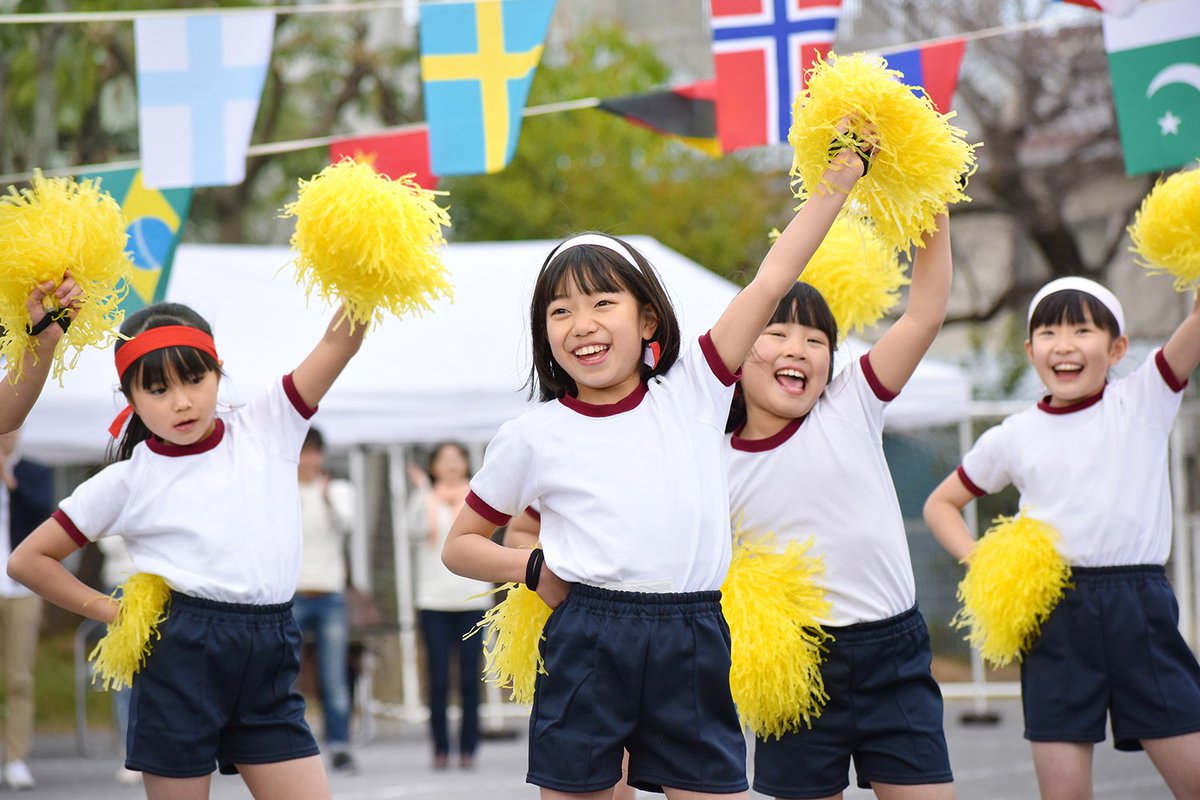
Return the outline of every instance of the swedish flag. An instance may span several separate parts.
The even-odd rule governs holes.
[[[431,166],[433,173],[441,176],[498,172],[511,160],[520,134],[522,114],[554,9],[554,0],[481,0],[477,2],[420,4],[420,56],[426,117],[430,133]]]
[[[121,206],[128,236],[126,247],[134,266],[130,289],[122,306],[127,314],[164,299],[174,253],[181,236],[190,207],[194,190],[190,188],[157,190],[144,187],[141,169],[125,169],[81,174],[80,179],[101,179],[100,188],[113,196]]]

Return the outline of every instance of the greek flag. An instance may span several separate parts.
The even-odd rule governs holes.
[[[140,146],[145,187],[155,189],[240,184],[245,177],[245,159],[271,54],[275,15],[268,13],[248,14],[204,14],[162,18],[148,17],[135,19]]]

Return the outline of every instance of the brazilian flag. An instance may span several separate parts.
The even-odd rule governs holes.
[[[79,179],[99,179],[101,189],[114,197],[121,206],[128,236],[126,247],[134,266],[130,289],[121,307],[127,314],[164,299],[174,254],[190,209],[194,190],[190,188],[155,190],[144,186],[140,168],[83,173]]]

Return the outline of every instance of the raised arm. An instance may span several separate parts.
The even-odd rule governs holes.
[[[1163,355],[1175,376],[1182,384],[1200,364],[1200,290],[1195,295],[1192,309],[1163,347]]]
[[[366,332],[366,325],[357,325],[351,334],[349,319],[344,317],[343,309],[339,308],[319,343],[296,369],[293,374],[294,385],[300,396],[311,409],[316,407],[353,356],[358,352]]]
[[[923,238],[924,247],[918,249],[912,269],[911,285],[906,310],[871,349],[871,367],[884,387],[894,393],[899,393],[908,381],[940,330],[946,314],[952,281],[952,262],[948,214],[943,213],[936,218],[937,230]]]
[[[925,502],[923,515],[926,523],[937,540],[957,561],[961,562],[968,558],[977,543],[962,517],[962,511],[975,497],[963,482],[958,473],[954,472],[949,475],[933,492]]]
[[[50,518],[37,528],[13,551],[6,570],[9,576],[52,603],[74,613],[105,623],[110,623],[115,620],[119,607],[116,601],[83,583],[60,562],[77,550],[78,546],[59,522]]]
[[[25,353],[20,379],[14,382],[10,375],[0,382],[0,433],[10,432],[20,427],[38,399],[52,366],[54,352],[64,332],[58,324],[51,324],[36,336],[36,353]],[[68,272],[61,283],[56,287],[53,281],[48,281],[34,288],[27,300],[26,306],[30,316],[30,325],[37,326],[48,314],[43,305],[44,298],[51,296],[59,308],[71,307],[80,297],[80,290]]]
[[[863,163],[855,151],[845,147],[831,163],[821,186],[817,187],[770,249],[753,280],[731,302],[711,329],[712,340],[726,367],[735,372],[741,365],[752,346],[765,327],[780,300],[796,281],[822,242],[844,204],[847,196],[863,173]]]

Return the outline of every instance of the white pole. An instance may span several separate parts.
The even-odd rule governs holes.
[[[356,495],[355,512],[349,545],[350,571],[350,584],[361,591],[369,592],[371,584],[368,562],[369,539],[367,531],[367,517],[368,497],[366,483],[366,453],[364,448],[356,447],[349,452],[349,478],[354,487]]]
[[[1173,555],[1173,586],[1179,605],[1179,627],[1183,636],[1195,652],[1197,645],[1197,639],[1193,621],[1196,601],[1193,588],[1192,541],[1190,537],[1187,489],[1186,451],[1190,421],[1187,413],[1179,413],[1170,435],[1169,463],[1172,505]]]
[[[978,717],[986,717],[989,713],[987,697],[986,675],[982,658],[977,649],[973,647],[970,650],[972,684],[973,714]],[[971,419],[960,420],[958,427],[959,439],[959,462],[970,449],[973,443],[972,423]],[[973,536],[979,538],[977,505],[973,502],[966,505],[963,512],[966,525]]]
[[[405,721],[416,723],[426,718],[426,711],[420,701],[416,648],[415,615],[412,591],[412,573],[410,543],[407,527],[407,491],[404,448],[398,444],[388,447],[388,473],[392,523],[395,567],[395,588],[397,600],[402,685],[402,715]]]

